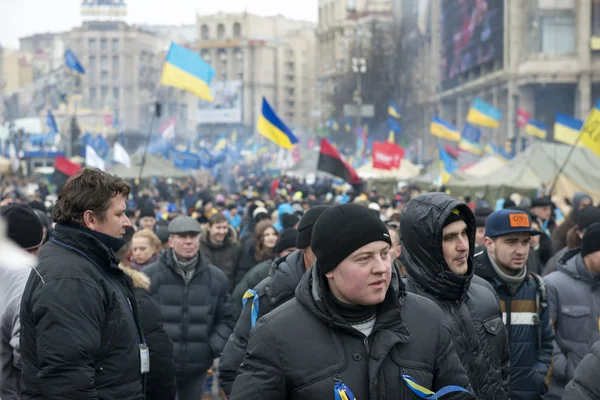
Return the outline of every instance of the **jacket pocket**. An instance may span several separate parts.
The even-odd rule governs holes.
[[[502,350],[504,346],[505,336],[506,335],[500,334],[506,330],[502,329],[504,324],[501,317],[495,316],[483,322],[483,331],[484,337],[480,338],[483,340],[484,345],[488,347],[490,359],[493,366],[500,367],[502,360]]]
[[[401,399],[418,399],[419,397],[412,391],[404,380],[402,375],[407,375],[411,377],[413,381],[419,385],[432,391],[435,391],[433,387],[433,378],[434,374],[432,366],[426,363],[412,360],[403,359],[393,352],[391,352],[390,356],[397,369],[397,376],[391,378],[400,380],[401,394]]]
[[[591,308],[587,306],[577,305],[570,305],[566,306],[562,306],[558,330],[562,339],[579,342],[587,342],[589,338],[590,326],[590,320]]]

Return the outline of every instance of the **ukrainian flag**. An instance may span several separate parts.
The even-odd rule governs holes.
[[[161,84],[186,90],[191,92],[201,99],[212,102],[213,98],[210,91],[209,83],[215,75],[215,72],[211,65],[207,63],[195,52],[177,44],[172,42],[164,64]]]
[[[556,112],[554,127],[554,140],[560,142],[570,145],[575,145],[579,136],[579,134],[583,125],[583,121],[574,118],[564,114]]]
[[[468,113],[467,117],[467,121],[473,124],[486,127],[495,128],[499,127],[500,121],[502,117],[502,111],[496,108],[477,97],[474,101]]]
[[[598,99],[596,103],[590,112],[581,130],[581,133],[579,139],[582,144],[592,150],[596,155],[600,156],[600,99]]]
[[[213,149],[215,151],[220,151],[226,148],[227,146],[227,138],[225,133],[221,134],[217,137],[216,143]]]
[[[452,125],[438,116],[434,116],[432,121],[430,125],[430,133],[435,136],[440,138],[458,142],[461,138],[461,136],[457,129]]]
[[[394,101],[389,101],[388,110],[388,115],[391,117],[395,119],[400,119],[401,117],[401,115],[397,106]]]
[[[289,127],[284,124],[279,118],[263,96],[262,111],[259,119],[257,128],[258,132],[279,146],[290,150],[294,144],[298,143],[298,139],[294,135]]]
[[[441,174],[441,180],[442,184],[446,184],[449,180],[453,172],[457,169],[457,165],[455,160],[446,152],[441,144],[438,145],[440,162]]]
[[[388,137],[388,142],[391,143],[395,143],[395,134],[393,130],[390,130]]]
[[[525,132],[530,135],[538,138],[543,140],[546,139],[547,133],[547,126],[544,124],[540,122],[533,119],[530,119],[525,127]]]

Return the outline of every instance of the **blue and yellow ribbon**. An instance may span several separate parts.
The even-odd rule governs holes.
[[[450,385],[442,388],[437,392],[434,392],[416,383],[414,379],[405,373],[402,377],[405,382],[411,391],[421,398],[430,400],[434,399],[438,399],[450,393],[457,392],[463,392],[471,394],[469,391],[459,386]]]
[[[248,299],[252,299],[251,320],[251,325],[253,328],[258,318],[259,306],[259,297],[255,291],[251,289],[248,289],[243,296],[242,302],[242,306],[245,307]]]
[[[340,382],[339,382],[335,384],[334,390],[335,400],[356,400],[356,399],[351,391],[344,383]]]

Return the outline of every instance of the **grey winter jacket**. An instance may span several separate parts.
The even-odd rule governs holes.
[[[36,258],[18,247],[4,237],[0,237],[0,399],[5,400],[13,400],[20,399],[20,388],[21,360],[19,340],[20,330],[20,305],[23,292],[32,269],[36,263]]]
[[[600,371],[600,340],[594,344],[590,354],[586,355],[575,370],[574,377],[569,383],[564,391],[563,400],[595,400],[600,398],[600,381],[598,378],[598,371]]]
[[[600,338],[598,323],[600,316],[600,274],[593,274],[587,270],[580,253],[580,249],[575,249],[566,253],[564,257],[558,262],[558,270],[545,277],[548,289],[548,297],[550,308],[550,315],[553,322],[556,337],[554,347],[552,365],[552,372],[549,389],[543,399],[561,399],[566,384],[574,377],[575,369],[585,355],[589,353],[593,344]]]

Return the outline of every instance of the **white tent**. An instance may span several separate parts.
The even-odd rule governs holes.
[[[386,170],[373,168],[372,164],[366,165],[357,169],[357,174],[364,179],[387,179],[391,178],[399,180],[409,179],[418,175],[420,171],[420,169],[408,159],[402,159],[399,169]]]

